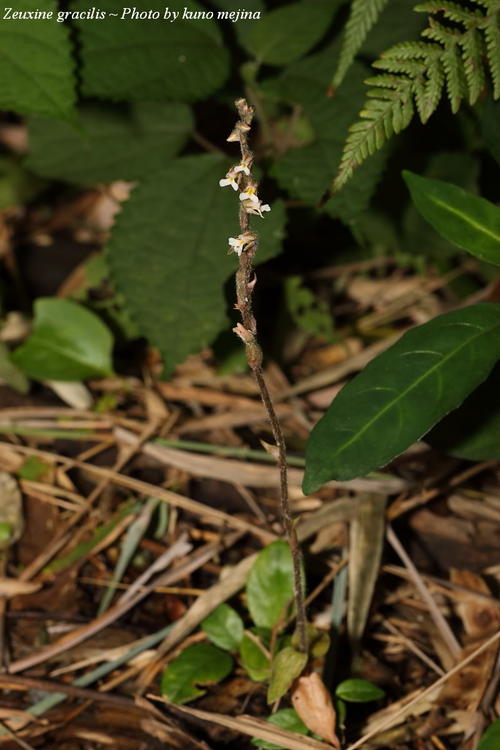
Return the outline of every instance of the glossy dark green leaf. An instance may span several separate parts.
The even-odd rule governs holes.
[[[307,653],[300,652],[291,646],[287,646],[277,653],[273,659],[270,682],[267,694],[267,702],[270,704],[281,698],[288,690],[293,682],[302,672],[307,663],[308,659]]]
[[[252,628],[251,631],[256,637],[258,642],[245,633],[240,644],[240,656],[242,664],[244,668],[252,680],[259,682],[269,679],[271,672],[271,663],[264,650],[269,644],[269,637],[270,631],[263,628]],[[262,644],[262,649],[258,643]]]
[[[485,379],[500,356],[500,304],[482,303],[442,315],[404,334],[398,342],[374,360],[339,393],[324,416],[313,429],[306,451],[306,468],[303,489],[310,494],[330,479],[347,480],[364,475],[371,470],[385,465],[431,429],[436,423],[457,406]]]
[[[348,702],[362,703],[377,700],[385,696],[385,692],[380,687],[366,680],[357,678],[352,678],[342,681],[336,688],[335,693],[336,697]]]
[[[309,734],[308,729],[293,708],[285,708],[277,711],[268,717],[267,721],[272,724],[281,728],[300,734],[305,735]],[[264,750],[281,750],[281,746],[275,744],[265,740],[254,738],[251,741],[253,745]]]
[[[302,56],[323,37],[340,3],[336,0],[301,0],[273,10],[263,16],[259,23],[253,25],[250,31],[244,40],[245,47],[254,55],[258,62],[279,65],[288,63]]]
[[[286,617],[287,606],[291,604],[293,597],[293,575],[292,558],[289,546],[286,542],[279,540],[270,544],[260,552],[249,574],[246,587],[247,603],[250,614],[256,625],[271,628],[282,618]]]
[[[79,108],[79,118],[75,123],[61,122],[46,118],[34,117],[29,119],[29,136],[30,152],[26,165],[39,175],[84,185],[115,180],[136,180],[148,175],[164,166],[186,141],[193,124],[190,108],[185,104],[178,102],[139,102],[128,106],[87,104]]]
[[[96,315],[77,303],[65,299],[47,298],[39,298],[35,303],[34,331],[25,342],[14,351],[12,357],[13,363],[31,377],[41,380],[53,380],[72,381],[112,374],[111,354],[113,342],[111,333]]]
[[[161,693],[168,700],[172,702],[182,704],[203,695],[206,691],[199,689],[197,685],[215,684],[225,678],[232,671],[233,661],[230,655],[213,645],[206,643],[201,643],[190,646],[183,650],[178,657],[169,663],[162,676],[161,685]]]
[[[449,455],[473,461],[500,459],[500,365],[497,364],[486,380],[456,409],[443,419],[424,439],[435,448]]]
[[[500,717],[488,727],[482,736],[478,746],[476,750],[498,750],[500,747]]]
[[[419,176],[409,171],[403,171],[403,176],[410,191],[412,199],[417,209],[439,234],[454,244],[483,260],[500,266],[500,208],[481,197],[470,194],[452,184]]]
[[[202,621],[201,628],[215,645],[225,650],[237,650],[242,640],[244,627],[242,619],[234,609],[227,604],[223,603],[216,608],[209,616]]]

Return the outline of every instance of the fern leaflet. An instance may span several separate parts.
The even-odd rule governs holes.
[[[335,89],[339,86],[372,27],[373,27],[389,0],[353,0],[349,18],[346,25],[340,56],[336,71],[332,81],[331,87]]]
[[[464,99],[473,105],[485,88],[488,70],[494,98],[500,98],[500,0],[471,0],[469,7],[445,0],[430,0],[414,7],[416,11],[429,13],[429,25],[422,33],[422,41],[400,43],[387,50],[373,65],[381,73],[365,81],[370,87],[359,121],[350,127],[337,176],[333,186],[335,192],[348,181],[357,167],[369,156],[379,149],[388,138],[406,128],[414,117],[416,111],[422,123],[426,122],[436,109],[445,91],[453,112],[457,112]]]

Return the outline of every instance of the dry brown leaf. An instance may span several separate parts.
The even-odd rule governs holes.
[[[292,703],[297,713],[309,730],[328,742],[338,750],[340,750],[340,742],[335,732],[336,720],[336,715],[330,694],[318,673],[312,672],[311,674],[300,677],[296,682],[292,695]]]

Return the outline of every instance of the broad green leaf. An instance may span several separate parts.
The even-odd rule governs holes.
[[[482,736],[478,746],[476,750],[497,750],[500,746],[500,719],[498,719],[490,725]]]
[[[20,114],[37,114],[62,118],[70,118],[76,100],[72,58],[68,26],[57,22],[57,4],[55,0],[23,0],[21,4],[13,3],[12,12],[39,10],[47,14],[52,14],[51,18],[41,18],[34,20],[18,18],[3,19],[0,25],[0,109],[11,110]],[[5,14],[6,8],[1,13]]]
[[[402,173],[411,194],[412,199],[417,209],[441,236],[484,261],[500,265],[500,208],[479,196],[472,195],[449,183],[422,177],[406,170]]]
[[[489,376],[457,409],[453,411],[440,422],[436,426],[424,439],[435,448],[449,455],[473,461],[500,459],[500,365],[497,364]]]
[[[202,621],[201,628],[215,645],[225,650],[229,651],[238,649],[242,639],[244,627],[242,619],[236,611],[227,604],[223,603],[216,608],[209,616]]]
[[[246,0],[244,6],[244,10],[256,15],[253,19],[242,15],[237,15],[238,10],[235,6],[234,0],[218,0],[214,3],[225,15],[217,15],[219,23],[223,20],[233,29],[243,46],[245,46],[245,41],[251,31],[253,25],[260,23],[263,11],[265,13],[265,7],[262,0]]]
[[[25,204],[32,200],[45,186],[45,182],[36,177],[29,172],[13,157],[0,157],[0,210]]]
[[[259,63],[266,63],[274,65],[283,65],[291,62],[302,56],[324,36],[333,17],[340,4],[339,0],[302,0],[271,11],[263,16],[259,23],[252,26],[251,30],[245,40],[245,46],[255,57]]]
[[[362,703],[374,701],[384,697],[385,693],[380,687],[366,680],[357,678],[352,678],[342,681],[336,688],[335,693],[336,697],[348,702]]]
[[[267,703],[270,704],[281,698],[286,693],[293,682],[302,672],[307,663],[308,659],[307,653],[300,652],[291,646],[288,646],[283,649],[273,658],[270,682],[267,693]]]
[[[263,89],[270,97],[301,105],[315,133],[315,142],[289,151],[272,165],[271,173],[289,194],[312,205],[317,204],[327,191],[338,167],[348,129],[357,115],[363,103],[366,91],[363,82],[369,69],[360,63],[355,63],[349,71],[342,85],[334,97],[327,97],[325,93],[332,73],[332,67],[338,53],[338,45],[334,44],[322,52],[304,59],[288,67],[281,76],[263,84]],[[328,214],[350,225],[366,211],[385,164],[388,152],[385,148],[361,166],[347,186],[329,200],[324,208]]]
[[[303,487],[305,494],[311,493],[331,479],[346,480],[361,476],[387,463],[421,437],[442,418],[461,403],[486,377],[500,355],[500,304],[482,303],[442,315],[404,334],[398,342],[374,360],[338,394],[326,413],[313,430],[306,451],[306,469]]]
[[[34,331],[25,342],[14,351],[12,358],[13,363],[31,377],[41,380],[53,380],[72,381],[112,374],[111,354],[113,342],[111,333],[95,314],[76,303],[68,300],[51,298],[39,298],[35,303]]]
[[[191,112],[187,105],[180,103],[156,102],[141,102],[125,106],[88,104],[81,107],[78,120],[74,123],[58,122],[48,118],[35,117],[29,119],[29,133],[30,153],[26,165],[36,173],[43,176],[85,185],[103,181],[140,179],[167,164],[171,156],[175,154],[185,142],[193,123]]]
[[[0,381],[8,385],[21,393],[27,393],[29,389],[29,381],[24,373],[11,361],[8,348],[3,342],[0,342]]]
[[[161,683],[161,693],[168,700],[174,703],[182,704],[204,695],[206,691],[199,689],[197,685],[203,685],[214,684],[222,680],[232,671],[233,661],[230,655],[213,645],[206,643],[201,643],[190,646],[183,650],[178,657],[169,663],[162,676]]]
[[[220,330],[229,325],[225,316],[227,305],[222,284],[237,268],[236,255],[227,255],[228,237],[238,235],[238,197],[230,188],[220,189],[218,182],[228,169],[227,161],[215,155],[202,155],[177,159],[136,188],[119,216],[108,247],[108,258],[111,275],[118,291],[124,296],[127,309],[143,335],[162,352],[167,371],[182,361],[190,354],[209,344]],[[284,221],[284,206],[278,201],[264,220],[256,216],[251,225],[259,232],[260,240],[257,261],[261,262],[280,253]]]
[[[271,674],[271,666],[270,661],[264,652],[255,641],[245,633],[241,641],[239,651],[242,665],[252,680],[259,682],[269,679]],[[269,644],[269,639],[270,631],[263,628],[252,628],[251,631],[260,641],[265,649]]]
[[[304,735],[309,734],[308,729],[293,708],[285,708],[277,711],[268,717],[267,721],[272,724],[281,728]],[[275,744],[265,740],[254,738],[251,741],[253,745],[264,750],[281,750],[281,746]]]
[[[498,127],[498,123],[500,118],[500,102],[489,99],[484,105],[481,114],[482,135],[485,143],[491,153],[500,166],[500,132]]]
[[[271,628],[282,618],[286,617],[286,608],[291,604],[293,597],[293,575],[292,558],[289,546],[286,542],[279,540],[270,544],[260,552],[249,574],[246,587],[248,609],[252,618],[256,625]]]
[[[223,43],[221,33],[215,21],[207,19],[202,20],[184,19],[184,4],[169,2],[168,7],[156,0],[136,0],[131,8],[138,14],[150,11],[160,13],[160,19],[141,19],[131,13],[124,15],[124,7],[115,0],[102,0],[98,6],[106,13],[106,18],[95,23],[84,20],[75,22],[80,31],[83,91],[85,95],[116,100],[159,100],[172,99],[191,101],[205,98],[221,86],[229,73],[229,55]],[[93,6],[93,0],[76,0],[71,7],[76,10],[87,10]],[[202,6],[192,0],[187,10],[191,13],[203,11]],[[163,18],[167,10],[181,14],[175,21]],[[114,18],[110,13],[118,14]]]

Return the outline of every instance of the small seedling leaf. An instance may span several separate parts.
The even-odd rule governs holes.
[[[366,680],[358,678],[350,678],[340,683],[335,690],[335,696],[347,702],[362,703],[374,701],[384,697],[385,693],[380,687]]]
[[[209,616],[202,621],[201,628],[215,645],[227,651],[233,651],[238,649],[242,640],[244,627],[242,619],[234,609],[227,604],[223,603],[216,608]]]
[[[313,492],[327,481],[353,479],[386,464],[432,428],[436,423],[457,406],[485,379],[500,356],[500,304],[481,303],[442,315],[404,334],[398,342],[374,360],[338,394],[325,415],[313,429],[306,451],[306,469],[303,487],[305,494]]]
[[[293,708],[285,708],[277,711],[267,719],[268,722],[283,729],[304,735],[308,735],[308,729],[297,714]],[[254,738],[251,741],[253,745],[264,750],[281,750],[281,746],[275,744],[265,740]]]
[[[269,660],[263,651],[252,638],[245,634],[242,639],[239,651],[242,664],[245,669],[252,680],[259,682],[269,679],[271,674],[271,665]],[[258,637],[265,647],[269,639],[266,635],[269,636],[269,632],[262,628],[252,628],[252,633]]]
[[[293,574],[292,559],[290,549],[286,542],[278,540],[265,548],[259,553],[249,575],[246,588],[248,608],[251,616],[256,625],[271,628],[279,621],[280,617],[285,617],[287,605],[291,603],[293,596]]]
[[[176,659],[169,663],[163,674],[161,682],[161,691],[167,700],[176,703],[183,704],[202,695],[207,691],[199,689],[196,685],[205,685],[217,683],[222,680],[232,671],[233,661],[230,655],[213,645],[206,643],[201,643],[186,647]]]
[[[308,658],[307,654],[299,651],[290,646],[281,650],[274,658],[272,664],[271,678],[267,694],[267,700],[268,704],[273,703],[284,695],[288,690],[293,682],[302,672],[307,662]]]
[[[479,258],[492,264],[500,265],[500,208],[482,197],[468,193],[456,186],[449,183],[420,176],[408,171],[403,171],[403,176],[410,191],[413,202],[417,209],[442,237]]]
[[[478,746],[476,750],[497,750],[500,746],[500,719],[497,719],[494,723],[490,725],[482,736]]]
[[[39,298],[35,303],[34,331],[31,335],[12,355],[13,362],[29,376],[41,380],[76,381],[91,377],[106,376],[112,374],[111,354],[113,340],[110,332],[96,315],[78,304],[69,300],[50,298]]]

